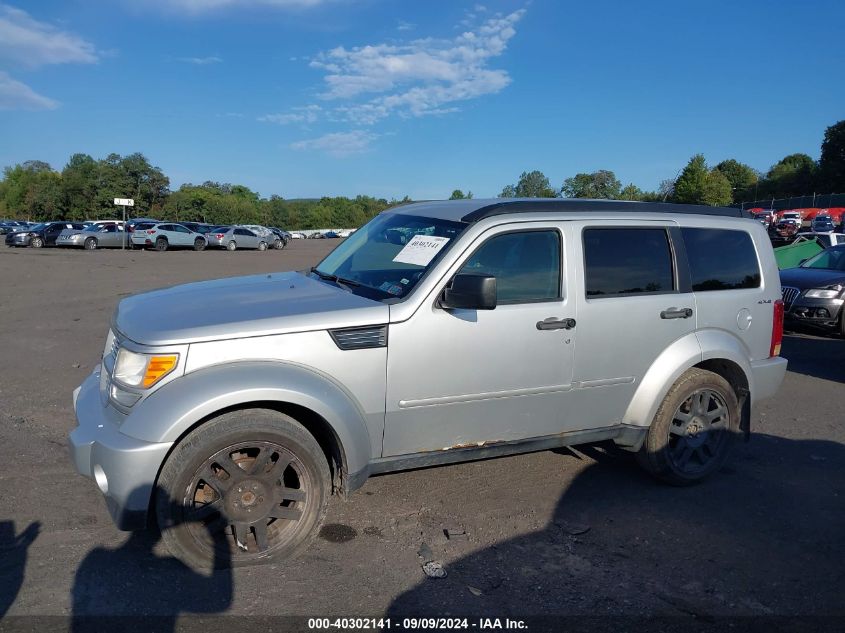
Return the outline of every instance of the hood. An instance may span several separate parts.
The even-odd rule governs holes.
[[[239,338],[341,327],[350,327],[388,323],[389,307],[376,301],[355,295],[344,289],[296,272],[287,272],[239,277],[182,285],[132,296],[120,302],[113,319],[113,324],[120,333],[139,344],[150,345],[180,344],[221,339]]]
[[[780,271],[781,286],[789,286],[801,289],[818,288],[823,288],[830,285],[839,284],[845,285],[845,271],[807,268],[791,268]]]

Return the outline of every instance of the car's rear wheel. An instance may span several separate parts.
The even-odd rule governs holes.
[[[37,236],[33,238],[32,239],[30,245],[34,248],[40,248],[44,246],[44,242],[42,238]]]
[[[84,245],[85,250],[93,250],[97,249],[98,245],[96,238],[90,237],[85,240]]]
[[[164,541],[172,553],[192,567],[205,568],[249,565],[288,558],[302,552],[315,535],[324,516],[331,488],[331,477],[326,459],[319,445],[303,426],[286,415],[266,409],[249,409],[224,414],[192,431],[172,452],[161,471],[155,502],[157,520]]]
[[[730,384],[718,374],[698,368],[692,368],[683,374],[671,388],[661,404],[649,429],[643,446],[637,456],[641,466],[654,476],[673,485],[689,485],[699,482],[720,468],[724,463],[739,432],[740,409],[736,394]]]
[[[263,251],[267,250],[267,244],[265,241],[261,241],[260,243],[259,241],[258,249],[259,251]]]
[[[195,251],[203,251],[206,247],[206,241],[200,238],[197,238],[194,242],[194,247],[193,247]]]
[[[168,250],[168,243],[167,239],[163,238],[158,238],[155,243],[156,250],[162,252]]]
[[[231,240],[226,246],[227,250],[231,251],[235,251],[237,249],[237,245],[235,241]]]
[[[285,245],[283,240],[279,238],[279,239],[275,240],[273,245],[274,249],[279,250],[283,249]]]

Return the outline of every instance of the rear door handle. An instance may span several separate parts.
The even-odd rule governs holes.
[[[667,319],[690,318],[693,314],[693,310],[690,308],[676,308],[672,307],[662,311],[660,314],[661,319]]]
[[[536,323],[536,328],[539,330],[571,329],[575,327],[576,323],[575,319],[570,318],[558,319],[550,317]]]

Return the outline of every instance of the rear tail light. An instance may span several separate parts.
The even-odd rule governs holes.
[[[780,355],[781,347],[783,336],[784,314],[784,302],[781,300],[776,300],[773,305],[774,312],[773,317],[770,351],[770,357],[775,357]]]
[[[134,232],[135,229],[134,226],[130,226],[128,229],[128,230],[130,233]]]
[[[156,233],[156,230],[154,229],[150,229],[146,231],[146,233],[151,235]]]
[[[223,238],[225,234],[221,233],[216,233],[218,234],[215,234],[216,239],[221,239]]]

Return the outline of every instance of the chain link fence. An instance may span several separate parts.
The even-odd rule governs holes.
[[[845,207],[845,194],[814,194],[785,198],[768,198],[760,200],[738,203],[732,206],[746,209],[753,209],[758,208],[779,210],[798,209],[823,208],[832,208]]]

